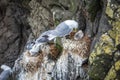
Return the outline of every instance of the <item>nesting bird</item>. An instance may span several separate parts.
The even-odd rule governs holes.
[[[8,79],[12,73],[12,69],[8,66],[7,65],[3,65],[2,64],[1,69],[3,69],[3,71],[0,75],[0,80],[8,80]]]
[[[67,20],[61,23],[53,30],[49,30],[41,34],[41,35],[35,42],[35,44],[30,51],[31,55],[35,55],[36,54],[40,51],[40,46],[43,44],[47,44],[45,43],[52,41],[50,40],[55,40],[55,38],[60,37],[65,37],[65,36],[70,34],[74,29],[78,28],[78,23],[76,21],[72,20]]]
[[[40,43],[33,45],[32,49],[29,50],[29,51],[32,57],[34,54],[34,56],[38,54],[35,53],[39,53],[40,50],[41,52],[41,48],[42,44],[45,44],[43,43]]]
[[[36,43],[47,42],[52,40],[53,39],[57,37],[63,37],[70,34],[73,30],[74,29],[78,28],[78,23],[76,21],[72,20],[67,20],[61,23],[53,30],[49,30],[41,34],[41,35],[36,41]]]
[[[53,34],[59,37],[63,37],[70,34],[73,30],[78,28],[78,23],[76,21],[72,20],[67,20],[63,22],[58,25],[55,29],[55,34]]]

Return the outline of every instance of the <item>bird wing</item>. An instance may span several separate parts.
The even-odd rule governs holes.
[[[60,37],[66,36],[67,35],[71,33],[72,31],[72,29],[68,27],[70,26],[67,25],[63,22],[61,23],[56,27],[54,32],[57,34],[54,34]]]
[[[48,42],[57,37],[58,36],[54,34],[56,34],[54,30],[49,30],[45,32],[41,34],[41,35],[36,41],[36,43],[43,43]]]

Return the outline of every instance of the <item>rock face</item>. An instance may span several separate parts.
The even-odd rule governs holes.
[[[24,8],[17,4],[10,2],[9,2],[6,0],[1,0],[0,3],[0,65],[2,64],[6,64],[12,67],[14,65],[14,61],[18,58],[18,54],[19,56],[22,51],[23,51],[24,47],[25,44],[29,35],[30,27],[26,20],[27,11]]]
[[[105,33],[101,36],[99,42],[95,45],[95,49],[92,52],[89,59],[90,63],[89,75],[92,80],[96,79],[99,80],[119,80],[120,78],[120,62],[119,64],[120,60],[120,32],[120,7],[118,2],[117,1],[109,0],[107,2],[107,3],[105,12],[107,17],[108,17],[109,26],[110,24],[113,28]]]
[[[13,66],[15,60],[21,52],[22,54],[16,61],[13,69],[14,73],[14,80],[16,80],[16,78],[20,80],[87,80],[88,78],[91,80],[115,80],[115,79],[119,80],[120,78],[119,73],[120,75],[120,5],[120,1],[118,0],[63,0],[0,0],[0,59],[0,65],[4,63],[8,65]],[[43,50],[39,55],[34,57],[30,56],[28,51],[23,52],[24,47],[27,41],[28,45],[33,39],[39,38],[37,37],[43,32],[47,30],[52,29],[61,22],[67,19],[75,19],[79,24],[79,29],[83,30],[85,34],[85,36],[87,36],[92,40],[91,45],[89,40],[84,40],[87,45],[90,50],[85,48],[84,50],[84,47],[80,49],[79,48],[81,44],[82,43],[77,43],[77,46],[70,44],[73,41],[68,42],[67,47],[72,48],[78,48],[79,50],[83,49],[82,51],[88,52],[87,57],[86,55],[84,59],[84,55],[79,54],[83,52],[76,52],[69,50],[65,51],[65,45],[67,42],[64,43],[64,48],[63,52],[60,51],[55,48],[54,50],[54,45],[45,45],[44,49]],[[89,54],[90,51],[91,53],[89,59],[89,66],[88,64],[82,65],[81,61],[88,58]]]
[[[31,12],[29,17],[28,18],[29,24],[31,25],[32,31],[36,39],[42,32],[43,32],[50,29],[55,29],[53,28],[61,22],[67,19],[71,19],[75,17],[75,12],[77,11],[78,3],[77,4],[76,0],[56,0],[58,1],[54,0],[31,0],[29,4],[29,5],[31,8]]]
[[[19,70],[21,72],[17,73],[17,80],[53,80],[51,79],[56,80],[86,80],[88,79],[87,70],[88,68],[83,65],[84,63],[84,61],[86,61],[89,55],[90,43],[90,39],[88,37],[84,37],[82,40],[78,41],[67,39],[62,38],[63,44],[63,51],[59,53],[58,47],[57,49],[55,45],[55,44],[48,45],[44,45],[44,46],[41,53],[38,54],[40,55],[34,56],[30,56],[29,52],[27,51],[23,53],[23,57],[21,57],[21,60],[18,60],[14,68],[15,72],[18,72],[18,67],[20,67]],[[56,51],[56,53],[52,52],[55,51]],[[55,54],[58,53],[57,55]],[[56,60],[55,58],[56,55]],[[20,66],[17,66],[18,65]]]

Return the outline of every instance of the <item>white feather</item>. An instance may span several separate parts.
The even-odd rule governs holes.
[[[1,65],[1,69],[5,70],[3,71],[10,70],[8,71],[12,72],[12,70],[9,66],[5,65]]]
[[[71,29],[76,28],[78,28],[78,23],[74,20],[67,20],[65,21],[64,21],[66,25],[68,25]]]

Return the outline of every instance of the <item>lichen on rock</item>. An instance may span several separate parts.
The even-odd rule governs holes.
[[[109,0],[107,3],[106,11],[106,15],[107,15],[109,19],[108,20],[109,23],[113,28],[107,32],[103,34],[100,38],[99,42],[98,42],[90,55],[89,59],[90,63],[89,75],[91,79],[106,80],[119,80],[120,78],[119,73],[120,75],[120,66],[119,62],[120,58],[120,52],[118,48],[117,47],[120,43],[120,27],[119,22],[120,24],[120,17],[119,19],[120,12],[118,12],[120,8],[120,6],[115,2],[111,0]],[[117,16],[119,17],[116,17]]]

